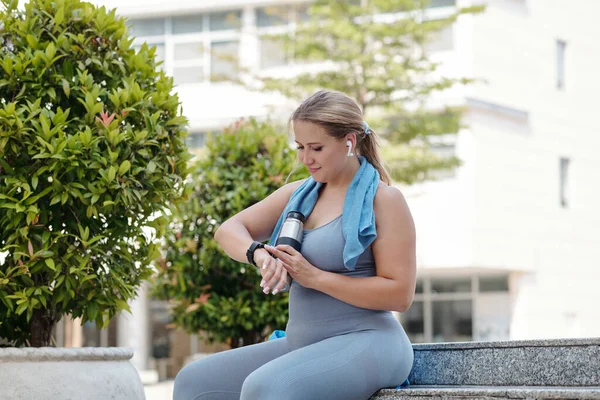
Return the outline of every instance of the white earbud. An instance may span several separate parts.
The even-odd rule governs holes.
[[[347,140],[346,144],[348,148],[348,152],[347,156],[349,157],[354,155],[351,150],[352,150],[352,142],[349,140]]]

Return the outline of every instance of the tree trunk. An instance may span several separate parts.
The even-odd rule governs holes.
[[[46,347],[50,346],[52,330],[56,322],[55,315],[46,309],[34,309],[30,324],[31,341],[30,343],[31,347]]]
[[[260,332],[256,331],[249,331],[243,336],[238,337],[234,337],[230,339],[230,345],[232,349],[240,347],[259,343],[263,341],[263,338]]]

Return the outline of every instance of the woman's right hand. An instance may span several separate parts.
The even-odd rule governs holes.
[[[263,289],[264,294],[268,294],[272,289],[272,294],[275,294],[285,287],[287,280],[287,272],[280,261],[272,256],[269,252],[262,248],[256,250],[254,256],[255,261],[260,270],[262,280],[260,285]]]

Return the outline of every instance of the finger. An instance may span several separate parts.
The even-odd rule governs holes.
[[[267,282],[269,282],[275,272],[276,268],[275,263],[276,265],[276,261],[274,258],[270,257],[263,265],[263,269],[262,267],[260,271],[261,272],[262,278],[260,286],[268,290],[267,285],[268,287]]]
[[[289,262],[290,260],[290,255],[287,253],[277,248],[270,246],[265,246],[265,249],[279,259]]]
[[[291,246],[289,245],[279,245],[275,248],[286,253],[292,256],[294,256],[299,253],[298,252],[298,251]]]
[[[282,263],[282,266],[286,271],[288,273],[293,277],[297,272],[297,270],[291,265],[286,263]]]
[[[280,271],[278,282],[272,292],[273,295],[277,294],[280,291],[284,288],[287,283],[287,271],[282,267]]]
[[[272,276],[268,281],[267,279],[267,286],[272,289],[276,288],[275,287],[279,282],[280,277],[282,270],[285,271],[281,264],[281,261],[277,260],[275,260],[275,268],[273,268],[274,272]]]

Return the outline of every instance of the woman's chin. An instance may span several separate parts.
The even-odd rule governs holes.
[[[323,173],[322,168],[319,168],[315,170],[314,171],[309,168],[308,169],[310,174],[314,181],[321,183],[326,183],[326,179],[324,177]]]

